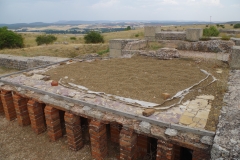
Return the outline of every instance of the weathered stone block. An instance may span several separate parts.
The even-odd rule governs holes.
[[[145,40],[151,41],[155,41],[156,40],[155,37],[156,33],[161,32],[161,26],[145,26],[144,29],[144,34]]]
[[[231,38],[232,41],[234,41],[236,46],[240,46],[240,38]]]
[[[186,39],[189,41],[200,41],[198,40],[202,37],[203,33],[203,30],[199,28],[200,29],[195,28],[197,29],[193,28],[195,29],[191,28],[193,29],[187,29],[186,32]]]
[[[108,55],[112,58],[114,58],[121,57],[122,53],[122,50],[114,49],[110,49],[110,54]]]
[[[186,38],[186,33],[184,32],[159,32],[158,34],[157,32],[155,36],[156,40],[185,40]]]
[[[231,55],[230,56],[229,63],[231,68],[234,69],[240,69],[240,46],[233,46]]]

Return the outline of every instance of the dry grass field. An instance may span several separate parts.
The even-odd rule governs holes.
[[[67,57],[72,58],[79,55],[91,53],[97,53],[108,49],[109,44],[109,40],[114,39],[144,39],[144,28],[139,29],[126,31],[106,33],[102,34],[104,38],[105,42],[102,44],[84,44],[84,35],[74,34],[55,34],[57,41],[53,44],[37,46],[36,39],[37,35],[41,35],[43,33],[20,33],[24,37],[24,41],[25,47],[20,49],[6,49],[0,50],[0,54],[9,54],[14,55],[31,57],[36,56],[44,56]],[[186,26],[162,26],[163,30],[180,31],[186,30],[188,28],[206,28],[206,25],[190,25]],[[160,46],[153,43],[150,48],[154,50],[165,46]],[[224,24],[225,29],[232,29],[234,27],[229,24]],[[75,37],[77,40],[71,40],[70,37]],[[226,34],[220,34],[220,36],[224,36]],[[235,36],[240,38],[240,34]],[[219,30],[223,27],[218,27]]]

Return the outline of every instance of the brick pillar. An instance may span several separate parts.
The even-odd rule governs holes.
[[[50,106],[46,106],[44,110],[45,114],[46,121],[48,134],[51,140],[51,141],[55,141],[62,137],[62,132],[60,118],[59,114],[59,110],[55,108]]]
[[[64,116],[66,128],[67,137],[68,141],[68,144],[69,148],[76,151],[80,149],[84,146],[82,138],[82,133],[81,126],[80,117],[77,116],[71,113],[67,112],[65,112],[65,116]]]
[[[10,121],[15,119],[16,117],[16,112],[14,106],[12,95],[12,93],[13,92],[9,91],[2,90],[1,94],[1,98],[3,106],[4,111],[6,118],[6,119]]]
[[[2,105],[1,95],[0,98],[0,115],[3,114],[4,114],[3,103]]]
[[[104,159],[107,155],[108,151],[107,146],[107,140],[106,125],[98,121],[92,120],[91,120],[89,124],[89,131],[91,144],[91,148],[92,158],[96,160],[100,160]]]
[[[130,128],[123,127],[120,133],[120,160],[133,160],[137,158],[137,135],[134,131],[133,129],[128,129]]]
[[[179,160],[181,156],[181,147],[176,145],[174,145],[173,150],[174,156],[174,160]]]
[[[26,126],[30,124],[31,123],[30,120],[27,106],[28,100],[27,98],[24,98],[19,95],[15,94],[13,97],[14,105],[16,111],[18,123],[21,126]]]
[[[210,160],[210,155],[209,151],[203,150],[197,150],[193,151],[193,153],[192,160]]]
[[[43,109],[43,104],[37,102],[33,100],[29,100],[27,104],[28,110],[29,115],[31,123],[31,126],[34,132],[38,134],[42,133],[46,130],[44,114]]]
[[[142,158],[146,156],[148,152],[148,148],[149,138],[146,136],[142,135],[138,135],[137,138],[137,146],[138,154],[138,158]]]
[[[121,126],[120,124],[116,123],[111,123],[110,125],[110,129],[111,141],[115,143],[119,143],[120,134]]]
[[[157,151],[157,153],[156,160],[173,160],[174,157],[173,152],[173,144],[170,143],[166,141],[162,140],[158,140]]]

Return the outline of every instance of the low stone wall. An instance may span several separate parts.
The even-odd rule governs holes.
[[[157,32],[155,36],[156,40],[185,40],[186,38],[186,33],[184,32],[159,32],[158,34]]]
[[[63,61],[68,59],[66,58],[50,57],[46,56],[30,57],[13,56],[11,55],[0,55],[0,66],[7,67],[5,68],[10,68],[20,70],[28,69],[31,68],[46,65],[52,63]]]
[[[136,50],[145,49],[147,46],[147,41],[145,40],[142,40],[138,41],[128,42],[124,48],[124,50]]]
[[[223,102],[224,102],[224,106],[222,107],[221,114],[219,117],[219,122],[218,126],[214,140],[214,143],[211,152],[211,156],[212,160],[239,160],[240,158],[240,130],[239,126],[240,122],[240,108],[239,104],[240,90],[239,91],[240,85],[240,70],[234,70],[230,72],[230,76],[228,84],[229,84],[228,88],[228,92],[225,94]]]
[[[233,34],[240,34],[240,30],[232,29],[221,29],[219,30],[221,34],[222,33]]]
[[[235,45],[234,42],[230,41],[214,40],[209,40],[211,41],[206,41],[190,42],[182,41],[178,43],[178,45],[177,49],[182,50],[202,51],[205,52],[213,52],[218,53],[216,52],[230,53],[232,49],[233,46]]]
[[[232,41],[234,41],[236,46],[240,46],[240,38],[231,38]]]

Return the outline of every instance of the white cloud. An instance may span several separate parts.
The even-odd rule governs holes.
[[[102,8],[108,8],[113,6],[119,2],[118,0],[101,0],[101,1],[92,5],[91,7],[95,9]]]
[[[220,0],[202,0],[203,3],[211,5],[217,5],[217,6],[221,5]]]
[[[175,0],[163,0],[163,3],[166,4],[171,4],[175,5],[179,3]]]

